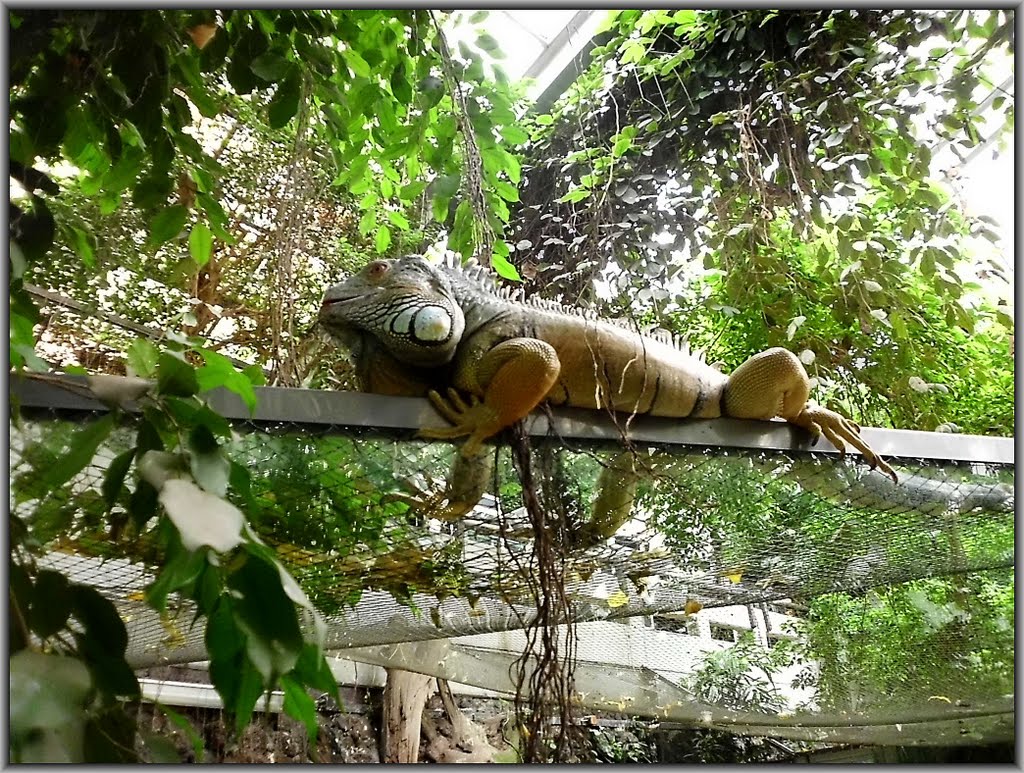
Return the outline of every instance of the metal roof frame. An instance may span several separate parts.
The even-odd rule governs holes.
[[[670,419],[639,415],[625,427],[625,414],[615,418],[602,411],[559,408],[546,413],[536,412],[526,419],[526,431],[533,436],[549,436],[588,441],[620,441],[624,434],[633,441],[668,445],[836,454],[840,453],[822,436],[813,441],[808,433],[784,421],[749,421],[729,418],[709,419]],[[259,387],[257,409],[252,415],[238,396],[221,388],[206,394],[210,407],[227,418],[258,423],[290,423],[335,428],[360,428],[390,430],[410,430],[449,426],[426,399],[349,392],[270,387]],[[1014,465],[1014,438],[874,428],[863,428],[862,437],[877,453],[890,458],[923,459]],[[11,395],[22,407],[78,411],[107,411],[108,406],[84,394],[88,389],[84,377],[70,376],[42,381],[15,375],[10,382]]]

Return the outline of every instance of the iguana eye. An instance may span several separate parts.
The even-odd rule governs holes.
[[[387,261],[374,261],[365,268],[367,278],[374,281],[377,281],[381,279],[387,274],[390,269],[390,263]]]

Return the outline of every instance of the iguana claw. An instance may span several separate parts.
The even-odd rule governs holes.
[[[399,502],[409,505],[414,511],[426,518],[434,518],[447,522],[459,520],[473,509],[475,503],[456,501],[447,489],[427,490],[421,489],[408,482],[406,485],[413,489],[413,493],[404,493],[394,492],[387,495],[387,500]]]
[[[795,418],[789,419],[790,422],[806,429],[815,437],[822,433],[839,451],[841,458],[845,456],[846,447],[844,440],[859,450],[871,469],[878,469],[890,477],[898,484],[898,477],[894,470],[860,438],[860,426],[856,423],[838,413],[816,405],[807,405]]]
[[[455,388],[448,388],[447,399],[434,390],[428,391],[428,397],[437,411],[454,426],[447,428],[423,428],[418,432],[421,437],[433,439],[451,439],[469,436],[461,451],[462,455],[468,457],[477,453],[483,441],[500,430],[502,425],[496,412],[474,395],[469,395],[468,402]]]

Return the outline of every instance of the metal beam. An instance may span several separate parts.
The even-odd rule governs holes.
[[[591,10],[579,10],[558,34],[546,44],[542,52],[527,69],[523,76],[525,78],[534,78],[544,71],[555,58],[569,43],[573,35],[578,34],[583,25],[595,11]]]
[[[734,419],[670,419],[638,415],[625,429],[625,415],[612,416],[599,410],[553,408],[550,417],[537,411],[526,420],[528,434],[586,441],[621,441],[625,435],[633,441],[705,448],[734,448],[770,451],[808,451],[833,454],[840,453],[823,437],[813,441],[808,433],[783,421],[749,421]],[[257,409],[252,415],[238,396],[221,388],[206,394],[211,407],[226,418],[261,423],[291,423],[332,428],[375,428],[387,430],[412,430],[449,426],[426,399],[346,392],[272,387],[256,387]],[[889,429],[863,428],[862,437],[878,453],[887,457],[1014,465],[1014,438],[1008,438]],[[80,393],[87,388],[84,377],[47,377],[46,381],[14,375],[11,380],[11,396],[23,407],[89,411],[107,411],[105,404]],[[65,380],[67,389],[58,385]]]

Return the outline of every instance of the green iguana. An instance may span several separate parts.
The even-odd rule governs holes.
[[[435,264],[418,255],[394,260],[375,260],[350,278],[327,289],[318,319],[330,334],[353,341],[353,329],[366,334],[390,356],[385,361],[426,374],[423,383],[434,406],[454,426],[421,430],[422,437],[448,439],[469,436],[461,451],[467,458],[479,452],[482,442],[526,416],[544,400],[556,405],[668,417],[770,419],[779,417],[816,435],[820,432],[843,453],[846,442],[858,449],[872,468],[877,468],[896,480],[896,472],[861,439],[859,426],[840,414],[808,402],[810,381],[797,356],[783,348],[773,348],[752,356],[727,376],[664,336],[647,336],[584,312],[541,299],[519,300],[506,288],[497,288],[490,271],[478,265]],[[448,385],[444,396],[434,387],[442,381]]]

